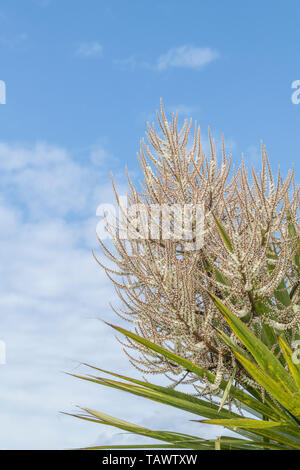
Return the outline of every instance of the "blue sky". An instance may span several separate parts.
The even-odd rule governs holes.
[[[5,425],[0,432],[0,446],[4,448],[63,448],[88,444],[127,441],[123,435],[112,438],[112,430],[102,430],[58,415],[59,410],[72,410],[73,403],[92,406],[140,423],[176,421],[183,431],[189,430],[188,417],[171,410],[161,413],[156,405],[143,406],[143,416],[133,401],[127,398],[125,411],[122,396],[115,394],[114,404],[107,393],[74,381],[60,372],[74,367],[81,360],[133,373],[111,333],[94,318],[99,317],[115,320],[107,302],[115,299],[112,287],[91,257],[90,248],[95,246],[96,208],[102,202],[109,202],[112,197],[109,176],[110,169],[115,175],[121,192],[126,190],[124,167],[126,163],[134,176],[139,176],[136,154],[148,120],[153,121],[161,96],[168,113],[178,109],[180,118],[193,117],[200,125],[205,139],[209,125],[217,141],[223,131],[228,147],[237,163],[244,151],[247,163],[258,164],[260,140],[266,144],[273,168],[281,165],[284,173],[294,164],[298,182],[300,145],[300,106],[292,103],[292,82],[300,79],[299,60],[299,1],[275,2],[268,0],[261,2],[178,0],[109,0],[2,0],[0,7],[0,79],[5,81],[7,89],[6,105],[0,105],[0,254],[2,260],[0,270],[1,338],[7,343],[7,365],[0,366],[1,386],[0,412]]]
[[[184,3],[174,0],[153,1],[75,1],[3,0],[1,4],[1,23],[0,50],[2,79],[7,82],[7,105],[0,115],[1,133],[6,140],[31,142],[40,139],[67,147],[77,152],[104,139],[113,154],[134,166],[138,138],[143,136],[146,118],[158,107],[160,96],[169,107],[183,105],[193,110],[192,114],[205,131],[208,125],[236,141],[238,154],[263,139],[272,153],[272,159],[279,161],[286,153],[296,160],[296,155],[299,150],[299,107],[291,105],[291,82],[298,78],[299,43],[298,38],[299,4],[294,0],[286,3],[267,1],[261,2],[215,1],[207,2],[190,0]],[[202,67],[168,66],[162,70],[156,69],[159,58],[170,50],[184,46],[198,48],[211,48],[219,57]],[[85,56],[83,48],[97,43],[101,48]]]

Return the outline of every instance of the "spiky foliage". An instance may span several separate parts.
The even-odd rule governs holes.
[[[218,299],[212,295],[213,301],[222,314],[228,326],[240,341],[244,349],[233,343],[224,333],[220,333],[220,338],[228,345],[241,367],[265,390],[264,398],[252,386],[246,385],[244,391],[237,387],[233,380],[221,381],[220,387],[225,393],[219,405],[192,396],[182,392],[90,366],[97,373],[105,373],[109,378],[97,375],[73,375],[78,378],[152,400],[161,404],[175,407],[205,418],[193,420],[223,426],[242,436],[236,437],[222,436],[217,439],[206,439],[197,435],[189,435],[172,431],[154,430],[125,421],[94,410],[85,408],[82,414],[73,414],[73,416],[96,423],[115,427],[138,435],[164,442],[157,445],[149,444],[97,446],[89,449],[136,448],[178,448],[206,450],[257,450],[261,449],[278,450],[300,450],[300,366],[295,363],[292,350],[282,337],[278,338],[283,356],[281,362],[268,348],[245,324]],[[211,383],[215,383],[217,378],[214,374],[183,358],[172,353],[125,329],[111,325],[119,332],[159,355],[185,368],[201,378],[205,377]],[[223,406],[227,396],[234,397],[240,408],[250,413],[250,418]]]
[[[230,330],[212,299],[211,294],[215,295],[280,357],[281,353],[276,333],[284,331],[290,343],[298,337],[300,316],[299,301],[298,211],[299,201],[299,189],[295,187],[292,170],[283,181],[279,169],[276,179],[272,173],[265,148],[262,146],[262,160],[260,172],[248,171],[243,160],[238,170],[234,169],[223,145],[221,165],[218,164],[214,141],[210,138],[210,157],[205,156],[200,137],[200,130],[196,124],[192,143],[190,139],[191,122],[186,121],[179,131],[177,114],[169,123],[161,105],[161,114],[157,114],[159,131],[149,125],[146,135],[151,148],[142,140],[139,159],[144,176],[138,191],[129,178],[128,208],[142,203],[148,222],[153,215],[151,208],[153,204],[168,208],[172,216],[174,205],[181,208],[203,204],[205,219],[203,244],[200,248],[193,244],[198,235],[195,217],[192,212],[192,241],[186,237],[183,229],[181,240],[171,235],[167,240],[162,235],[161,217],[155,221],[159,236],[155,238],[151,233],[145,233],[142,216],[136,230],[131,231],[128,239],[124,240],[120,235],[125,222],[130,224],[132,216],[125,215],[114,223],[107,221],[107,227],[114,244],[113,252],[100,240],[100,246],[115,268],[104,267],[124,305],[116,313],[134,323],[136,333],[156,344],[214,373],[217,379],[212,384],[204,377],[204,389],[199,387],[199,377],[163,356],[157,357],[152,351],[128,338],[124,348],[132,363],[143,373],[165,373],[173,383],[192,383],[197,394],[217,392],[222,381],[235,374],[235,380],[241,385],[251,384],[258,387],[245,370],[236,366],[236,358],[229,346],[220,339],[219,330],[229,335],[230,339],[243,346]],[[122,209],[116,189],[117,202]],[[172,226],[175,233],[176,219]]]

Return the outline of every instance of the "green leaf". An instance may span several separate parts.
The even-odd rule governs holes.
[[[173,353],[159,346],[132,332],[120,327],[107,323],[106,323],[120,333],[128,337],[174,362],[184,367],[185,369],[190,371],[202,378],[206,378],[209,382],[214,383],[216,379],[215,375],[188,360],[176,355]],[[231,396],[248,406],[270,417],[278,418],[279,411],[273,409],[268,405],[263,403],[242,390],[241,390],[234,386],[231,386]],[[220,382],[220,389],[225,390],[228,382],[223,380]]]
[[[230,390],[236,373],[236,366],[228,382],[223,395],[220,404],[218,411],[219,412],[220,412],[224,405],[227,399],[230,394]]]
[[[197,436],[187,435],[165,431],[157,431],[144,427],[139,426],[133,423],[125,421],[91,409],[85,408],[81,409],[87,413],[86,415],[76,414],[70,414],[70,415],[84,420],[115,427],[129,432],[146,437],[170,443],[174,445],[178,448],[203,449],[213,449],[213,443]]]
[[[261,385],[283,406],[294,416],[299,419],[300,415],[300,402],[299,398],[294,395],[291,395],[282,389],[278,382],[274,377],[269,375],[264,371],[259,368],[255,363],[248,360],[235,351],[233,352],[239,361],[255,380]]]
[[[100,377],[96,378],[74,374],[70,374],[80,379],[90,381],[105,386],[117,389],[161,403],[181,409],[199,415],[212,418],[221,415],[224,417],[239,416],[235,413],[225,410],[218,411],[218,406],[203,400],[197,399],[197,403],[190,400],[188,394],[181,393],[180,396],[174,396],[171,389],[167,389],[163,392],[162,392],[145,387],[135,385],[127,384],[126,383]]]
[[[220,221],[216,218],[218,217],[213,216],[219,231],[222,238],[228,250],[232,253],[234,252],[230,238]]]
[[[279,342],[281,347],[287,363],[295,382],[298,388],[298,392],[300,393],[300,368],[296,365],[293,362],[292,357],[293,353],[292,351],[283,339],[283,338],[279,337]]]
[[[299,440],[300,434],[299,428],[295,428],[296,432],[293,432],[292,428],[282,423],[276,423],[268,421],[261,421],[252,419],[244,418],[239,419],[232,419],[202,420],[201,422],[203,423],[215,425],[225,426],[232,429],[234,432],[237,428],[241,428],[246,430],[249,429],[253,432],[277,442],[287,445],[293,448],[300,449],[300,441],[296,441],[283,434],[285,432],[292,432],[292,435],[296,435]]]
[[[236,335],[246,347],[263,370],[267,373],[272,375],[285,389],[291,393],[296,392],[297,388],[291,376],[281,363],[261,340],[259,340],[251,330],[237,317],[214,295],[210,294],[214,302],[226,319],[229,325]]]
[[[145,445],[147,444],[141,445],[143,444],[137,445],[119,445],[99,446],[88,447],[83,450],[102,450],[109,449],[107,450],[118,449],[169,449],[174,449],[178,448],[178,445],[174,444],[166,444],[162,443],[160,444],[155,444]]]
[[[181,398],[184,398],[194,403],[202,404],[202,399],[199,403],[199,399],[197,397],[166,387],[161,386],[135,379],[99,368],[85,363],[85,365],[93,369],[130,382],[139,385],[170,395]],[[271,409],[267,406],[256,400],[251,402],[252,407],[249,406],[242,402],[240,402],[240,406],[248,412],[260,417],[264,412],[270,419],[279,419],[281,415],[276,409],[273,402],[270,400],[269,404]],[[231,393],[232,385],[230,388],[230,395]],[[249,398],[249,395],[245,394],[245,396]],[[225,389],[226,390],[228,386],[228,382]]]
[[[196,397],[192,395],[167,387],[154,384],[136,379],[123,375],[103,369],[90,365],[85,363],[84,365],[88,366],[90,368],[121,379],[156,391],[167,394],[167,395],[188,400],[189,401],[196,404],[202,404],[203,401]]]
[[[288,228],[289,234],[291,238],[295,238],[297,237],[297,241],[296,240],[295,247],[295,251],[294,262],[297,268],[300,270],[300,239],[299,235],[298,238],[297,235],[297,231],[294,224],[291,221],[291,218],[289,212],[287,214],[287,220],[291,222],[288,225]]]
[[[217,419],[203,420],[199,421],[199,422],[230,427],[230,428],[241,427],[245,429],[255,429],[278,428],[283,424],[279,422],[266,421],[244,418],[238,418],[236,419]]]

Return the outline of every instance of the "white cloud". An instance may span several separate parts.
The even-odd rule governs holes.
[[[163,54],[158,58],[156,66],[158,70],[164,70],[170,67],[192,68],[196,69],[200,68],[218,58],[219,56],[218,52],[208,47],[203,48],[199,47],[195,47],[187,45],[182,46],[177,48],[173,48]]]
[[[116,162],[118,161],[116,157],[106,148],[102,146],[96,146],[91,149],[90,155],[91,163],[95,165],[101,167],[107,163],[109,160],[110,164],[112,162]]]
[[[81,215],[94,214],[104,187],[99,183],[99,179],[103,177],[105,164],[112,163],[111,153],[101,146],[93,147],[90,151],[90,160],[94,165],[83,165],[70,156],[64,149],[43,143],[37,143],[31,147],[18,144],[9,145],[0,141],[0,180],[2,187],[6,194],[23,204],[32,217],[58,217],[73,214]]]
[[[64,375],[60,371],[72,371],[79,360],[118,369],[123,363],[125,371],[128,365],[114,338],[114,333],[95,318],[111,319],[108,303],[116,298],[111,284],[93,258],[90,249],[96,246],[96,209],[99,203],[114,201],[108,174],[105,179],[97,166],[84,166],[73,159],[66,150],[45,144],[37,144],[32,146],[12,145],[1,142],[0,147],[0,182],[3,192],[0,201],[0,275],[2,279],[0,289],[1,339],[6,342],[7,354],[7,365],[1,365],[1,376],[0,405],[5,431],[1,436],[1,448],[8,449],[61,448],[76,447],[93,443],[99,434],[99,429],[71,418],[59,416],[59,411],[74,411],[73,404],[92,405],[101,409],[109,402],[107,393]],[[104,438],[109,440],[111,433],[104,430]],[[116,412],[122,413],[121,407],[115,404]]]
[[[127,58],[114,60],[114,63],[121,69],[128,69],[135,70],[137,67],[161,71],[172,67],[175,68],[186,68],[199,69],[211,62],[219,58],[219,53],[215,50],[209,47],[196,47],[189,45],[184,45],[179,47],[170,49],[165,53],[159,56],[157,60],[153,63],[138,58],[134,55],[132,55]]]
[[[92,41],[90,42],[82,42],[78,47],[76,52],[78,56],[85,57],[97,57],[102,56],[103,52],[103,46],[97,41]]]
[[[129,69],[134,70],[138,65],[142,65],[140,63],[134,55],[124,59],[115,59],[113,62],[121,69],[126,70],[124,69]]]
[[[174,113],[178,112],[178,114],[179,116],[192,117],[193,114],[197,111],[198,111],[198,107],[194,106],[187,105],[183,104],[179,104],[177,105],[171,106],[167,108],[167,111],[171,111],[169,112]]]

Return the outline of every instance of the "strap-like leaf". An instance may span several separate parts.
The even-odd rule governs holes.
[[[159,346],[132,332],[120,327],[107,323],[110,326],[119,332],[150,349],[178,364],[182,366],[187,370],[189,370],[202,378],[206,378],[209,382],[214,383],[216,379],[215,375],[203,368]],[[232,385],[231,390],[231,396],[248,406],[259,411],[267,416],[274,417],[274,419],[278,418],[278,414],[273,412],[268,405],[261,402],[242,390]],[[222,390],[225,390],[228,382],[223,379],[219,385]]]
[[[283,338],[279,337],[279,342],[281,347],[287,363],[290,371],[298,388],[298,392],[300,393],[300,367],[295,364],[294,363],[292,359],[292,351],[283,339]]]
[[[220,405],[218,411],[219,412],[220,412],[224,405],[227,399],[230,394],[230,390],[235,376],[236,370],[236,368],[235,368],[229,380],[221,400]]]
[[[297,392],[297,388],[293,379],[288,372],[274,355],[262,341],[258,338],[255,335],[238,317],[231,312],[229,308],[224,305],[215,295],[210,294],[215,304],[224,316],[227,322],[236,335],[246,347],[263,370],[270,375],[282,385],[289,393]]]
[[[234,252],[230,238],[225,229],[219,220],[214,215],[214,219],[215,221],[221,236],[228,250],[232,253]]]
[[[174,396],[172,393],[168,394],[166,390],[164,393],[144,387],[129,384],[100,377],[96,378],[74,374],[72,374],[74,377],[100,384],[101,385],[117,389],[161,403],[181,409],[198,415],[211,418],[218,417],[221,415],[224,417],[239,416],[235,413],[224,409],[219,412],[218,410],[218,406],[206,401],[198,399],[198,404],[194,403],[182,394],[181,398]]]
[[[233,352],[239,361],[256,381],[258,383],[264,387],[270,394],[272,396],[295,417],[298,418],[300,417],[300,402],[299,398],[295,395],[291,395],[285,391],[277,380],[275,380],[273,376],[269,375],[264,371],[259,368],[254,362],[250,361],[235,351]]]

